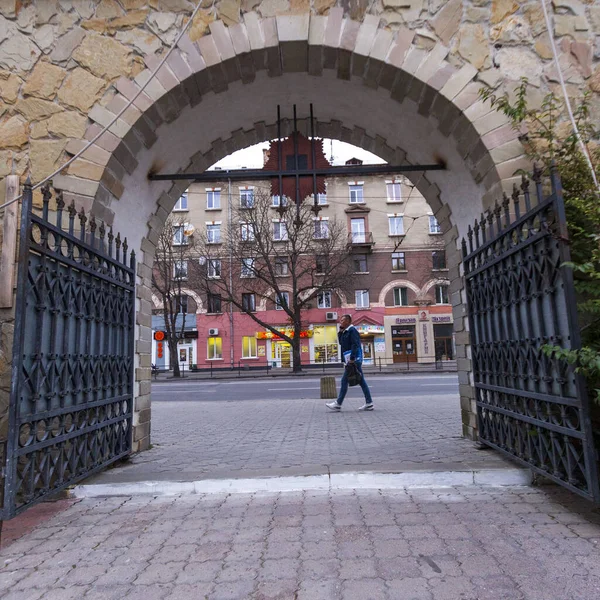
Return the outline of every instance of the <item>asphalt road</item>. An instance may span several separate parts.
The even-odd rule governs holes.
[[[302,399],[309,398],[320,398],[320,377],[304,377],[298,378],[275,378],[232,380],[202,380],[178,381],[154,383],[152,387],[152,402],[187,401],[256,400],[278,399],[291,396]],[[374,397],[409,396],[436,396],[458,393],[458,379],[456,374],[442,374],[428,373],[416,375],[367,375],[367,381]],[[350,388],[349,395],[362,394],[358,386],[356,389]],[[338,390],[340,377],[336,376],[336,383]]]

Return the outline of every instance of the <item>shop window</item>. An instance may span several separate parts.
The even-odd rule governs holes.
[[[277,294],[276,301],[276,307],[275,305],[276,310],[284,310],[286,306],[287,308],[289,305],[289,293],[287,292],[279,292],[281,293]]]
[[[355,254],[354,257],[354,273],[367,273],[368,271],[367,258],[367,254]]]
[[[436,285],[435,288],[436,304],[449,304],[448,286],[444,285]]]
[[[399,271],[406,270],[405,252],[396,252],[392,254],[392,271]]]
[[[313,332],[315,363],[335,363],[339,362],[337,328],[334,324],[330,326],[315,326]]]
[[[408,306],[408,289],[405,287],[398,287],[393,289],[394,302],[394,306]]]
[[[222,300],[220,295],[216,294],[209,294],[207,300],[208,298],[208,313],[222,313]]]
[[[369,308],[370,304],[369,299],[369,290],[356,290],[355,293],[356,308]]]
[[[317,298],[317,302],[318,308],[325,309],[332,307],[332,295],[331,291],[323,291],[318,294]]]
[[[433,269],[439,270],[447,268],[446,263],[446,258],[444,250],[438,250],[432,252],[432,261]]]
[[[256,299],[254,293],[242,293],[242,307],[244,311],[251,312],[255,312],[256,308]]]
[[[222,359],[222,338],[218,337],[209,337],[207,340],[207,360],[218,360]]]
[[[257,341],[255,337],[245,336],[242,339],[242,358],[257,358]]]

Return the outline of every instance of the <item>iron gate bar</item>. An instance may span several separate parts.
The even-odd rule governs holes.
[[[89,220],[83,209],[77,214],[73,202],[68,209],[68,230],[63,229],[62,217],[64,202],[60,191],[56,196],[55,225],[49,222],[50,185],[42,189],[43,200],[41,217],[32,213],[32,190],[29,180],[24,187],[20,232],[19,267],[8,435],[1,493],[0,518],[8,519],[43,499],[127,456],[132,448],[135,299],[135,253],[128,253],[127,241],[106,231],[103,223],[98,226],[93,215]],[[80,224],[79,236],[75,231],[74,223],[77,216]]]
[[[532,208],[528,180],[523,179],[520,192],[515,185],[512,197],[515,219],[512,223],[507,196],[468,230],[468,246],[464,238],[462,244],[478,423],[478,434],[481,442],[509,456],[540,474],[589,499],[600,502],[597,464],[585,381],[571,365],[543,353],[542,348],[546,343],[572,349],[581,347],[572,272],[565,264],[569,261],[567,226],[560,179],[555,169],[551,170],[552,194],[543,200],[541,172],[535,169],[534,180],[539,203]],[[521,216],[520,193],[524,196],[526,212]]]

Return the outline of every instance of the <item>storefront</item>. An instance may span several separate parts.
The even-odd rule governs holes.
[[[195,319],[188,315],[186,319],[183,333],[178,342],[177,347],[177,354],[179,365],[181,369],[190,370],[196,366],[197,362],[197,346],[198,332],[195,326]],[[164,322],[163,317],[157,316],[152,316],[152,364],[162,370],[169,370],[172,368],[169,348],[166,340]],[[178,316],[177,322],[177,331],[181,334],[181,317]]]
[[[398,323],[391,327],[392,353],[393,363],[400,363],[413,362],[417,361],[415,325],[402,323]],[[408,319],[397,319],[402,321]]]
[[[286,341],[269,330],[270,331],[261,331],[256,333],[257,340],[266,340],[266,356],[271,367],[276,368],[289,368],[293,367],[293,352],[291,344]],[[307,329],[300,330],[301,346],[301,353],[304,355],[309,355],[309,342],[313,336],[313,332],[312,326]],[[278,326],[274,328],[292,338],[294,332],[292,328],[284,326]]]
[[[444,316],[432,315],[433,330],[434,336],[435,354],[436,360],[451,360],[455,359],[454,342],[453,325],[451,321],[451,316]]]
[[[381,353],[381,346],[385,346],[385,337],[384,339],[385,330],[384,325],[370,324],[357,324],[355,326],[359,333],[361,338],[361,342],[363,353],[363,363],[367,365],[375,363],[376,353]]]
[[[336,325],[315,325],[313,329],[313,362],[318,363],[337,363],[341,361],[338,341],[338,329]]]

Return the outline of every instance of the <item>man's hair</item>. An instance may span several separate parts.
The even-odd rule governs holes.
[[[353,315],[345,313],[347,314],[343,314],[341,318],[348,318],[352,323],[352,316]]]

